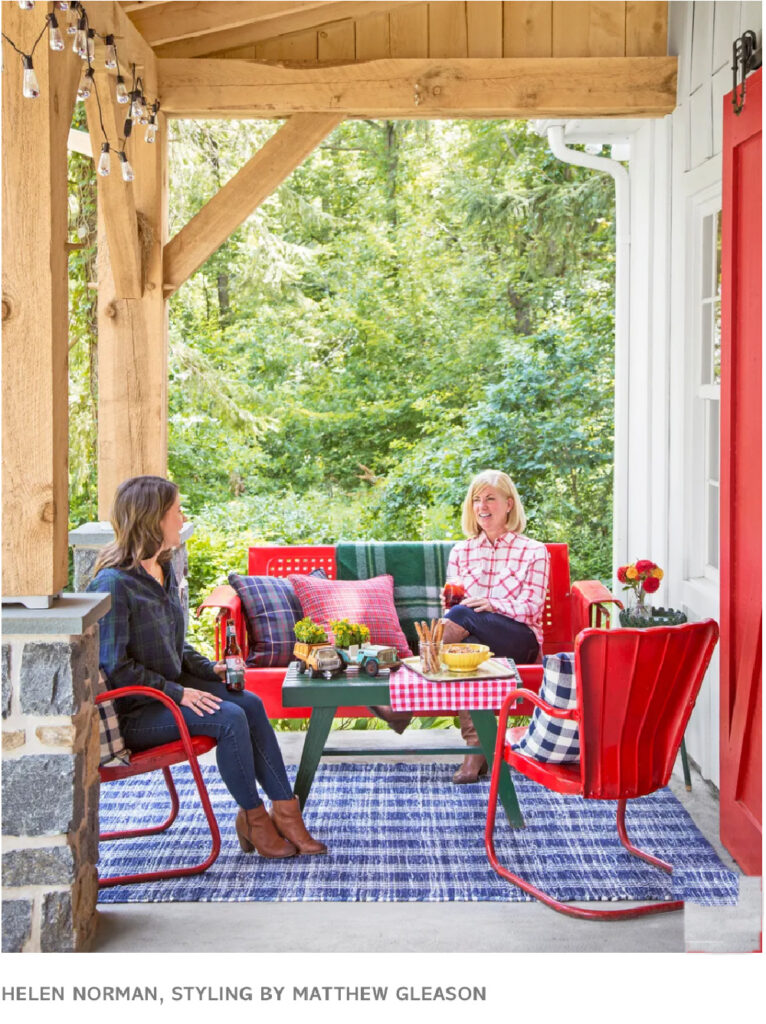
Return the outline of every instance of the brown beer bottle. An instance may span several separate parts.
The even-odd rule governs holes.
[[[228,619],[226,629],[226,643],[224,651],[224,659],[226,667],[225,684],[228,690],[236,692],[244,690],[245,686],[245,667],[241,650],[237,641],[235,625],[232,619]]]

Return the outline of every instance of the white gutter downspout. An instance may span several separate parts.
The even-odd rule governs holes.
[[[613,530],[613,578],[618,566],[628,561],[629,457],[629,340],[630,314],[630,178],[627,169],[614,159],[593,155],[569,148],[564,142],[564,122],[547,126],[547,137],[551,152],[563,162],[605,172],[611,175],[615,182],[616,238],[615,300],[614,431]]]

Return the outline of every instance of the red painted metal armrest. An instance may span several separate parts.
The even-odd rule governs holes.
[[[179,706],[173,699],[163,692],[154,688],[142,686],[127,686],[109,690],[96,696],[95,701],[96,705],[129,696],[140,696],[155,699],[166,705],[171,711],[180,734],[180,739],[183,746],[184,752],[190,761],[195,757],[187,725]]]
[[[220,585],[198,605],[194,616],[198,618],[203,610],[209,608],[219,609],[215,622],[215,658],[219,661],[224,645],[224,624],[230,616],[235,624],[237,639],[245,658],[248,654],[248,646],[241,601],[233,588],[228,585]]]
[[[611,610],[608,606],[613,605],[621,609],[624,604],[616,597],[599,581],[591,580],[572,582],[572,622],[573,636],[577,636],[581,630],[594,626],[606,626],[610,617]]]

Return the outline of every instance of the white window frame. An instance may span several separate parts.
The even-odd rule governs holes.
[[[687,525],[684,557],[686,580],[704,590],[713,587],[718,590],[720,578],[719,568],[708,563],[708,494],[710,450],[708,444],[708,419],[712,402],[718,402],[719,448],[718,478],[720,482],[720,383],[702,383],[702,363],[703,257],[713,255],[714,247],[706,254],[703,243],[705,218],[722,212],[722,185],[718,180],[688,197],[687,217],[687,287],[689,328],[686,364],[688,368],[685,415],[689,440],[686,491],[688,502],[684,517]],[[717,533],[720,541],[720,520]],[[712,270],[715,275],[715,263]]]

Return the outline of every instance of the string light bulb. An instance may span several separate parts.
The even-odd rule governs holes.
[[[107,34],[105,37],[106,50],[105,55],[105,67],[109,69],[117,69],[117,55],[114,37],[112,34]]]
[[[156,140],[157,128],[156,120],[153,114],[146,127],[145,140],[148,143],[155,143]]]
[[[91,65],[95,60],[95,30],[90,27],[87,31],[87,60]]]
[[[23,68],[22,94],[26,98],[36,99],[40,94],[39,86],[33,66],[32,57],[24,54],[22,58]]]
[[[84,69],[77,92],[77,100],[83,101],[89,98],[95,85],[92,67],[88,66]]]
[[[139,124],[145,125],[149,124],[150,114],[145,98],[142,93],[140,100],[140,112],[138,118]]]
[[[134,179],[134,173],[131,165],[128,160],[127,156],[124,151],[120,151],[118,154],[120,160],[122,177],[124,181],[129,182]]]
[[[80,17],[76,4],[70,4],[68,6],[68,21],[66,31],[68,35],[75,35],[77,31]]]
[[[49,46],[52,51],[63,51],[65,47],[64,39],[62,35],[54,12],[50,12],[48,16],[49,30]]]
[[[108,176],[110,173],[110,146],[107,141],[102,144],[100,157],[98,163],[97,171],[100,176]]]
[[[85,17],[80,16],[77,25],[76,31],[74,37],[72,50],[82,59],[87,59],[88,55],[87,23]]]
[[[118,74],[116,77],[116,99],[119,104],[126,104],[130,103],[130,97],[126,88],[123,76]]]
[[[141,115],[142,107],[142,102],[140,90],[136,89],[131,92],[131,108],[130,115],[132,119],[139,120]]]
[[[19,0],[18,5],[20,9],[25,10],[29,10],[33,9],[35,5],[34,0]]]

